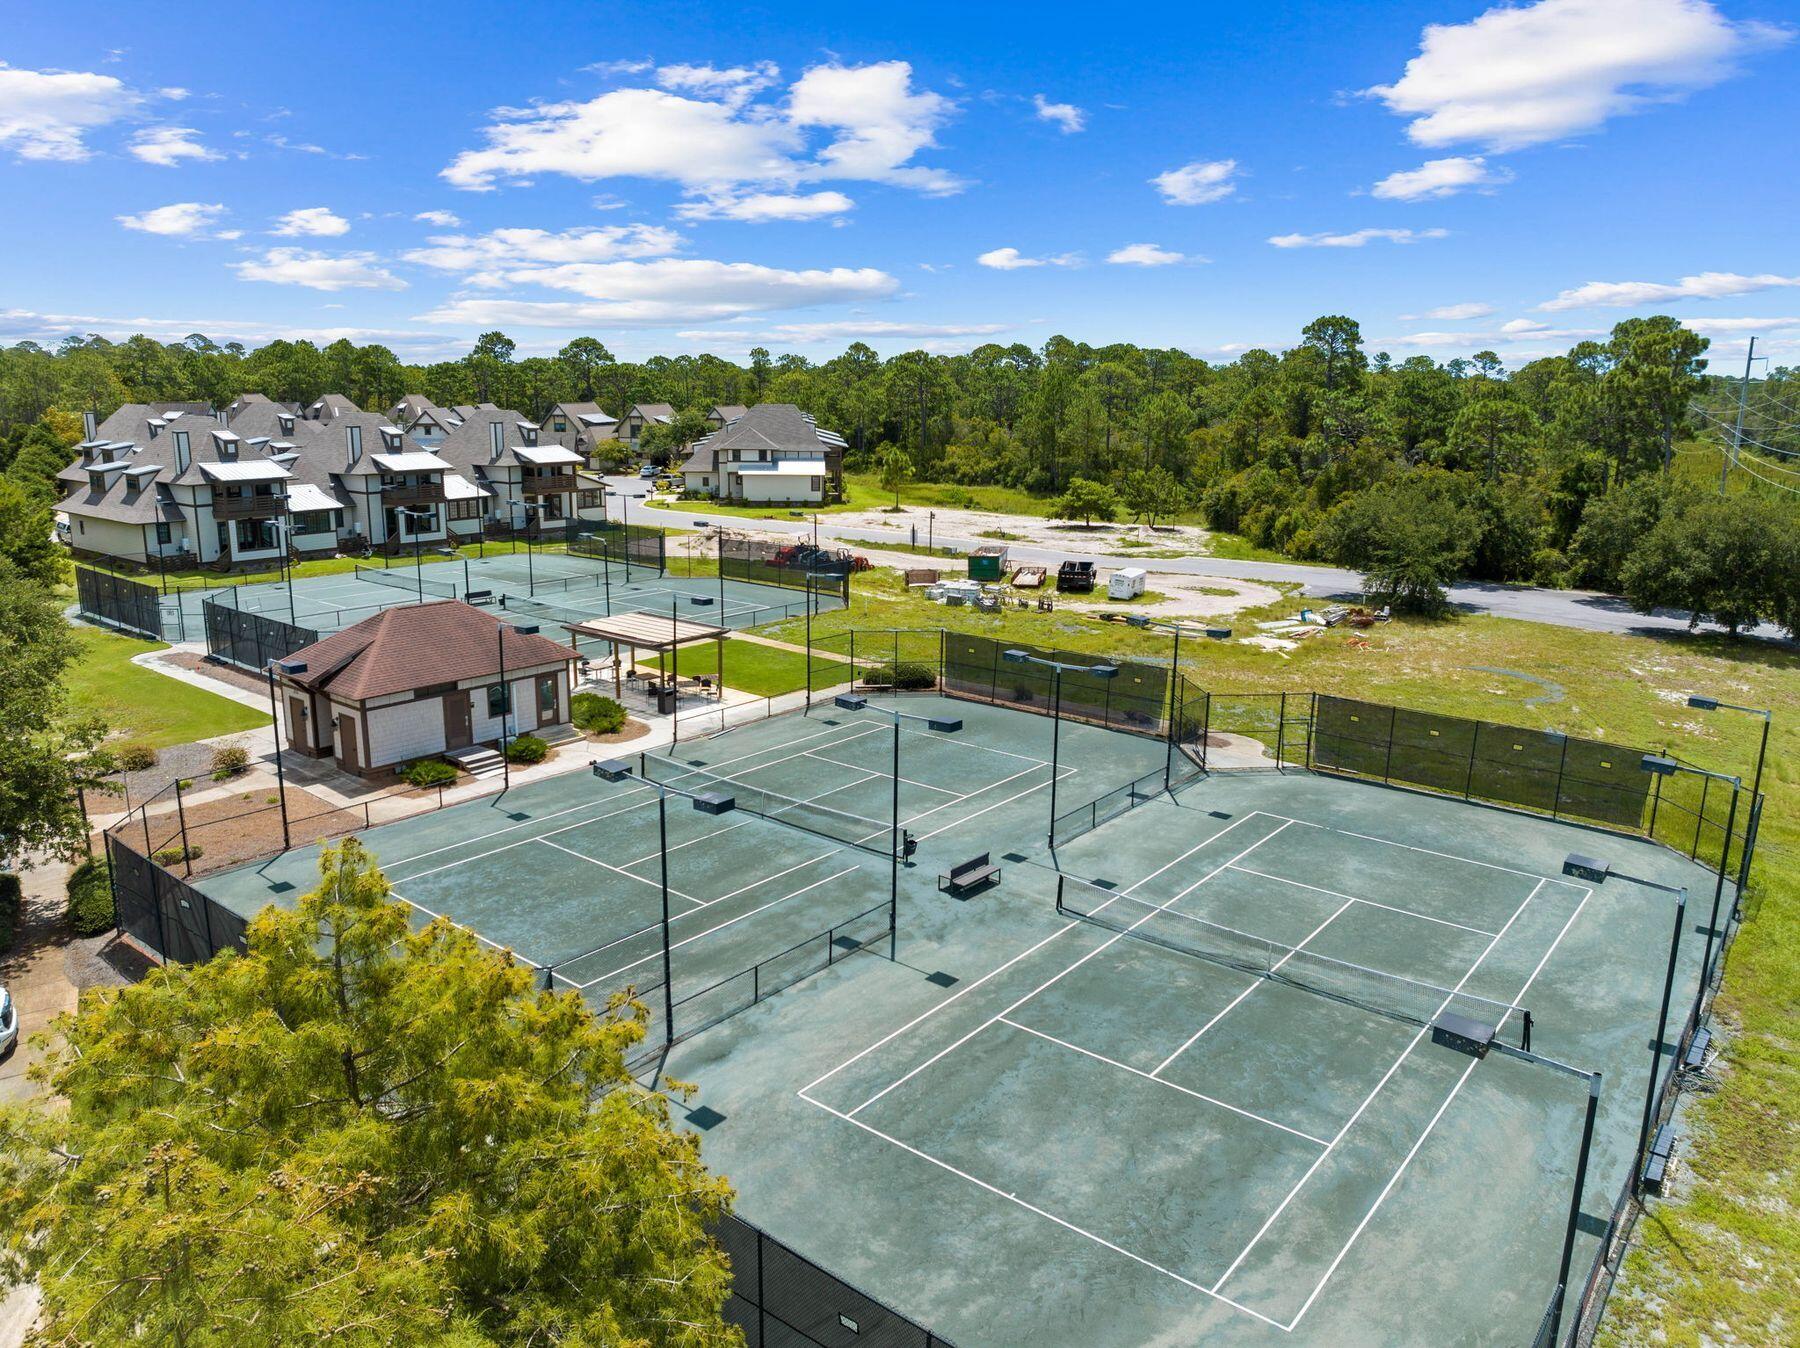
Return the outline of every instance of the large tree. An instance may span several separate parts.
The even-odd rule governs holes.
[[[1344,501],[1327,514],[1320,529],[1320,546],[1330,559],[1365,572],[1364,589],[1371,601],[1409,612],[1441,613],[1446,601],[1445,587],[1461,574],[1479,539],[1480,528],[1477,514],[1464,504],[1451,474],[1429,470],[1383,482]]]
[[[140,983],[83,1001],[40,1073],[66,1106],[0,1114],[0,1219],[9,1276],[35,1278],[43,1292],[43,1340],[94,1345],[259,1348],[296,1343],[498,1345],[736,1345],[742,1338],[720,1318],[730,1273],[704,1228],[729,1202],[729,1188],[701,1165],[697,1139],[672,1129],[664,1096],[634,1087],[624,1061],[643,1035],[643,1008],[625,1003],[596,1016],[575,993],[541,993],[531,973],[445,919],[415,931],[368,852],[354,839],[322,853],[319,886],[290,909],[270,907],[251,924],[247,954],[158,970]]]

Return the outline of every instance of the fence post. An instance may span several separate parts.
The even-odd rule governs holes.
[[[107,863],[109,890],[112,899],[115,927],[115,933],[123,933],[118,896],[118,868],[114,855],[111,834],[103,831],[103,849]]]
[[[1210,727],[1211,693],[1209,689],[1202,694],[1203,698],[1203,716],[1200,740],[1200,746],[1201,766],[1203,771],[1208,770],[1208,751]]]
[[[1277,732],[1276,760],[1278,772],[1282,769],[1282,763],[1285,744],[1286,694],[1284,690],[1279,695]]]
[[[1478,746],[1481,723],[1480,719],[1473,721],[1474,730],[1471,736],[1468,767],[1465,776],[1464,800],[1470,799],[1472,794],[1472,780],[1478,753]]]
[[[1646,836],[1654,842],[1655,832],[1655,827],[1660,800],[1663,777],[1662,774],[1656,774],[1651,805],[1649,822],[1646,831]]]
[[[1314,690],[1310,694],[1308,730],[1305,766],[1309,771],[1312,767],[1314,760],[1314,741],[1316,737],[1318,693]]]
[[[1560,807],[1563,794],[1563,784],[1566,773],[1566,765],[1568,737],[1565,733],[1561,738],[1561,748],[1551,815],[1553,819],[1558,818],[1560,814]]]
[[[185,823],[185,815],[181,779],[177,777],[174,782],[178,819],[178,825],[184,861],[184,875],[191,875],[191,851]]]
[[[1384,758],[1383,780],[1385,784],[1391,781],[1391,764],[1394,736],[1394,728],[1397,717],[1398,707],[1389,705],[1390,721],[1389,725],[1386,751]]]
[[[1702,797],[1696,813],[1696,824],[1693,842],[1690,852],[1690,860],[1697,860],[1698,849],[1705,821],[1705,813],[1711,778],[1702,777]]]

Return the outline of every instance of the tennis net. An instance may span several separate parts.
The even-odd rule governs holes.
[[[737,779],[715,775],[706,769],[644,752],[640,756],[640,771],[647,781],[678,787],[687,792],[717,791],[734,797],[736,808],[884,856],[890,855],[893,838],[893,825],[808,800],[786,796]],[[910,836],[901,828],[902,856]]]
[[[443,598],[456,598],[457,588],[454,583],[428,580],[418,576],[416,567],[397,570],[372,567],[357,564],[354,569],[355,579],[417,594],[421,593]]]
[[[1379,1014],[1430,1027],[1445,1012],[1453,1012],[1503,1030],[1510,1017],[1519,1016],[1519,1047],[1529,1050],[1533,1018],[1527,1008],[1344,961],[1233,929],[1123,892],[1107,890],[1071,876],[1058,875],[1057,911],[1148,943],[1317,994]]]

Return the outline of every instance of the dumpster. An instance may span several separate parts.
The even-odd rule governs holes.
[[[977,548],[968,555],[968,575],[971,580],[997,582],[1003,579],[1006,573],[1007,550],[1004,546],[988,545]]]

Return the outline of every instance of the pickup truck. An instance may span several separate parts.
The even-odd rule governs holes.
[[[1094,590],[1096,582],[1096,563],[1084,561],[1065,561],[1059,568],[1057,579],[1057,591],[1068,593],[1086,593]]]

